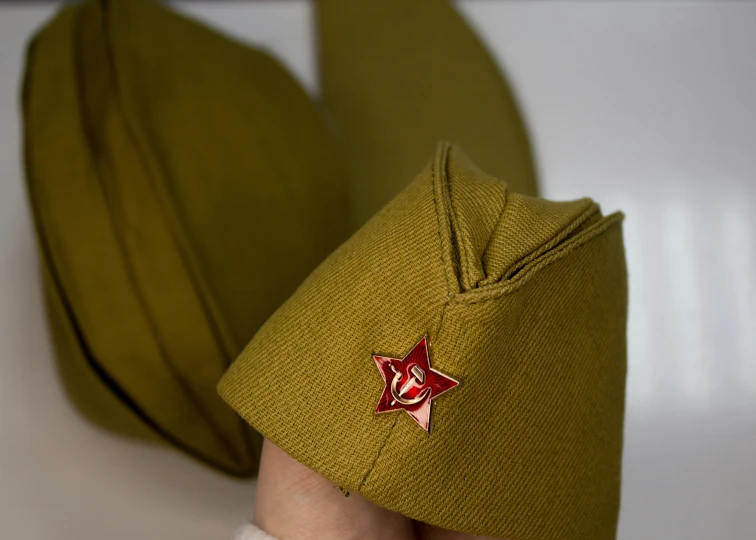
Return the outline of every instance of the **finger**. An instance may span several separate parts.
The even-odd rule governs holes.
[[[254,520],[258,526],[282,540],[311,540],[327,538],[335,540],[414,540],[413,526],[411,520],[380,507],[356,493],[346,494],[331,482],[297,461],[266,439],[263,446],[255,503]]]

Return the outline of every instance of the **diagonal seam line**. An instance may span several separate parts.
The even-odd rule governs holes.
[[[358,492],[361,492],[366,483],[368,478],[374,469],[396,426],[402,411],[398,410],[395,419],[382,443],[369,467],[361,481],[358,488]],[[444,320],[446,309],[449,305],[449,300],[442,305],[441,314],[438,326],[435,333],[437,339],[440,333]]]
[[[394,421],[379,449],[375,457],[367,471],[363,477],[358,488],[358,491],[361,491],[365,484],[368,478],[372,472],[386,445],[398,421],[400,414],[396,414]],[[400,413],[402,411],[396,411]]]
[[[191,285],[197,294],[198,301],[204,314],[217,351],[226,369],[234,359],[234,350],[238,350],[238,346],[229,335],[225,328],[227,324],[215,303],[211,293],[203,284],[203,276],[186,243],[186,236],[176,218],[174,208],[165,208],[171,204],[161,194],[156,184],[160,183],[162,178],[160,172],[153,171],[153,163],[147,155],[148,151],[140,144],[141,140],[124,105],[121,84],[122,82],[115,59],[115,53],[108,6],[103,4],[102,15],[104,38],[107,44],[106,52],[111,70],[111,81],[115,97],[114,101],[121,115],[127,134],[134,146],[138,158],[142,163],[155,191],[159,209],[170,233],[176,243],[176,251],[180,260],[184,263],[184,269]],[[208,419],[211,428],[221,440],[223,444],[235,459],[242,461],[251,454],[260,459],[255,447],[250,438],[248,427],[242,418],[238,418],[237,427],[241,436],[247,456],[238,456],[236,450],[226,437],[214,424],[212,416],[207,412],[201,399],[197,397],[189,384],[184,381],[185,390]]]
[[[189,400],[213,432],[221,446],[227,450],[234,460],[243,460],[244,456],[239,456],[233,445],[228,439],[216,426],[212,417],[187,382],[185,378],[178,373],[161,340],[156,331],[155,324],[150,310],[146,307],[143,293],[130,265],[126,263],[123,267],[128,274],[136,292],[136,296],[154,336],[160,352],[160,356],[166,368],[171,372]],[[102,26],[101,30],[103,39],[108,45],[104,53],[110,72],[109,79],[116,97],[113,102],[123,120],[129,137],[134,139],[123,112],[117,85],[110,30],[107,19],[107,13],[104,8],[98,14],[101,18]],[[121,252],[125,251],[118,226],[114,224],[115,235],[119,243],[119,248]],[[139,159],[143,159],[140,148],[134,145]],[[92,137],[87,126],[83,126],[86,137]],[[81,13],[77,13],[76,25],[81,25]],[[81,73],[81,60],[77,56],[77,67]],[[102,173],[95,167],[98,177]],[[81,47],[80,39],[77,43],[77,47]],[[240,419],[239,428],[243,427]],[[78,99],[82,99],[80,94]]]

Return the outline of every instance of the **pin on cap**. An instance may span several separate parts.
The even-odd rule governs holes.
[[[426,334],[404,358],[400,359],[376,355],[372,356],[383,379],[386,384],[375,412],[380,413],[405,410],[426,432],[430,432],[431,401],[440,395],[459,385],[458,381],[430,367],[430,361],[428,347],[428,339]]]

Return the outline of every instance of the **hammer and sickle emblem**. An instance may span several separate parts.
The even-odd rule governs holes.
[[[390,367],[394,374],[391,384],[391,393],[394,400],[391,404],[392,406],[397,402],[403,405],[413,405],[419,403],[427,397],[431,390],[431,387],[426,388],[419,394],[413,398],[406,399],[403,397],[407,391],[416,386],[422,385],[425,381],[425,372],[416,364],[412,365],[409,370],[411,375],[401,388],[396,390],[403,376],[401,372],[391,363]]]

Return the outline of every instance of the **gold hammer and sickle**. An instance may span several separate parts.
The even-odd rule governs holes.
[[[411,376],[407,382],[397,391],[398,385],[402,378],[402,374],[391,362],[390,367],[394,373],[391,385],[391,394],[395,401],[405,405],[414,405],[424,400],[431,391],[430,387],[424,389],[419,395],[414,398],[406,399],[402,397],[409,389],[416,385],[425,383],[425,372],[415,363],[410,369]]]

